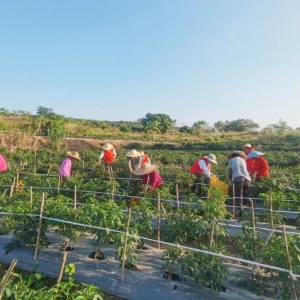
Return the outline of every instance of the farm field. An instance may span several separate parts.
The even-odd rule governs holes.
[[[300,274],[300,241],[298,228],[300,221],[298,214],[300,210],[300,177],[299,156],[294,145],[282,145],[275,150],[270,146],[266,152],[266,157],[270,164],[271,177],[259,182],[255,182],[251,188],[252,207],[245,207],[242,216],[234,215],[231,187],[228,196],[224,196],[217,188],[210,187],[207,179],[198,178],[199,191],[193,194],[192,189],[195,179],[188,171],[191,164],[200,156],[213,152],[217,157],[218,165],[212,167],[212,172],[222,180],[229,184],[227,176],[227,154],[232,150],[237,149],[237,145],[226,145],[220,149],[214,148],[209,144],[193,146],[199,149],[157,150],[155,145],[145,145],[143,149],[150,156],[152,163],[156,163],[165,182],[162,188],[146,193],[141,191],[139,176],[129,175],[125,159],[126,147],[143,146],[142,144],[121,144],[118,150],[117,161],[113,167],[113,177],[110,178],[105,166],[98,163],[99,149],[79,150],[83,162],[74,162],[72,176],[68,181],[60,182],[58,178],[59,167],[66,154],[62,151],[53,151],[49,149],[27,150],[17,149],[11,152],[5,147],[1,151],[9,163],[11,170],[0,175],[1,234],[14,236],[4,246],[4,250],[11,255],[16,251],[26,251],[30,245],[34,250],[37,243],[37,233],[39,233],[38,247],[48,247],[61,255],[62,250],[72,250],[69,255],[79,251],[81,238],[89,237],[88,251],[111,258],[102,262],[122,265],[124,256],[125,277],[134,272],[136,267],[143,269],[145,261],[137,247],[159,248],[159,265],[155,272],[159,279],[168,282],[172,279],[161,279],[166,270],[179,276],[181,280],[180,285],[196,284],[196,288],[207,287],[220,292],[226,284],[226,277],[230,278],[235,277],[246,293],[273,298],[290,299],[299,294],[299,283],[296,276]],[[228,263],[238,266],[243,265],[249,269],[239,274],[233,274],[233,269]],[[54,236],[60,239],[61,247],[52,248]],[[45,204],[41,212],[42,198]],[[109,252],[106,246],[112,242]],[[255,267],[252,274],[252,267],[261,264],[259,268]],[[36,249],[38,258],[40,250]],[[121,277],[121,268],[118,276]]]

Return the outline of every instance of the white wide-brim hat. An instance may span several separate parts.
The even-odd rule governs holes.
[[[247,156],[247,158],[251,158],[259,156],[263,156],[264,154],[264,153],[257,151],[251,151]]]
[[[113,147],[113,145],[109,143],[107,143],[103,145],[102,148],[104,150],[111,150]]]
[[[143,163],[141,167],[135,170],[134,173],[136,175],[143,175],[148,174],[154,171],[157,167],[158,166],[147,163]]]
[[[146,155],[144,153],[144,151],[140,151],[140,155],[142,156]]]
[[[214,154],[210,154],[203,157],[207,159],[211,162],[217,164],[216,157]]]
[[[234,151],[228,155],[227,158],[229,160],[232,158],[233,154],[236,154],[240,157],[244,159],[246,159],[246,156],[244,152],[242,151]]]
[[[128,157],[132,157],[132,158],[141,156],[141,153],[137,151],[134,149],[130,151],[125,155]]]
[[[79,153],[74,151],[73,152],[69,151],[67,153],[68,156],[76,159],[81,161],[81,159],[79,157]]]
[[[241,148],[251,148],[251,144],[249,143],[244,144],[246,145],[241,146]]]

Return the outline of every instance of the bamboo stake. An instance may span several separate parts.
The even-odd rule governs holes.
[[[130,173],[127,186],[127,190],[128,190],[130,183],[132,174]]]
[[[253,231],[254,235],[256,234],[255,223],[255,214],[253,201],[254,200],[250,199],[251,205],[252,220]]]
[[[75,184],[74,191],[74,210],[76,213],[77,207],[77,187]]]
[[[295,277],[293,276],[292,267],[289,254],[288,244],[286,236],[285,227],[285,225],[283,225],[282,229],[283,239],[284,237],[284,242],[286,253],[287,258],[288,268],[290,271],[290,276],[294,300],[297,300],[297,296],[296,292],[295,283],[294,284]]]
[[[48,176],[50,172],[53,165],[51,164],[47,172],[47,176]]]
[[[7,190],[6,188],[3,194],[2,193],[1,200],[3,198],[7,191]]]
[[[275,226],[274,225],[273,216],[273,207],[272,194],[272,190],[271,188],[269,193],[270,201],[270,219],[271,227]]]
[[[30,189],[30,199],[31,207],[32,209],[33,197],[33,191],[31,186]]]
[[[38,227],[37,234],[36,246],[35,249],[34,260],[36,260],[37,256],[38,247],[39,245],[40,235],[42,223],[42,216],[44,204],[45,197],[45,193],[42,194],[42,199],[40,209],[40,214]]]
[[[60,185],[61,177],[60,179],[61,175],[58,176],[58,181],[57,192],[59,195]]]
[[[211,251],[213,242],[214,231],[215,227],[216,217],[214,217],[213,220],[211,231],[210,241],[209,248]]]
[[[64,251],[63,254],[62,262],[61,265],[59,275],[57,281],[58,282],[60,282],[62,278],[63,273],[65,264],[66,262],[68,252]]]
[[[176,193],[177,205],[177,209],[179,209],[179,195],[178,184],[176,184]]]
[[[164,214],[166,217],[166,212],[164,207],[162,203],[161,202],[161,206]]]
[[[257,257],[257,262],[260,262],[260,259],[270,239],[275,229],[275,225],[274,227],[272,227],[262,248],[259,253]],[[252,268],[252,273],[254,272],[255,268],[260,268],[257,266],[253,265]]]
[[[114,196],[115,186],[115,182],[116,181],[112,180],[112,200],[114,200]]]
[[[12,186],[11,187],[10,193],[10,197],[12,197],[14,189],[15,181],[16,181],[16,177],[14,177]]]
[[[157,201],[158,201],[157,206],[158,210],[157,225],[157,238],[158,242],[157,244],[157,248],[160,249],[160,227],[161,223],[160,214],[160,210],[161,204],[160,199],[160,195],[158,192]]]
[[[0,300],[2,299],[3,293],[11,275],[11,274],[17,263],[17,260],[13,260],[11,263],[6,275],[5,276],[0,287]]]
[[[235,207],[236,203],[235,194],[235,185],[233,182],[233,188],[232,186],[233,192],[233,217],[235,220],[236,216]]]
[[[124,244],[124,250],[122,262],[121,278],[121,282],[125,281],[124,280],[124,275],[125,263],[127,255],[126,253],[127,249],[127,245],[128,235],[130,223],[131,211],[131,207],[129,207],[128,210],[128,217],[126,231],[125,239]]]

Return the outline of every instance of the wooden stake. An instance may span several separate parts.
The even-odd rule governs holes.
[[[289,271],[290,269],[290,276],[293,293],[293,296],[294,300],[297,300],[297,297],[295,285],[294,281],[295,279],[292,272],[292,267],[289,254],[288,244],[286,236],[285,227],[285,225],[283,225],[282,229],[283,239],[284,237],[284,242],[286,253],[287,260],[288,266]]]
[[[74,210],[76,213],[77,207],[77,187],[75,184],[74,191]]]
[[[65,264],[66,262],[68,252],[64,251],[63,254],[62,262],[61,265],[59,275],[57,281],[58,282],[60,282],[62,278],[63,273]]]
[[[254,235],[256,234],[255,221],[255,214],[253,201],[254,200],[250,199],[251,205],[252,220],[253,231]]]
[[[36,260],[37,256],[37,251],[38,251],[40,235],[42,223],[42,216],[44,204],[45,197],[45,193],[42,194],[42,199],[40,209],[40,214],[38,227],[37,234],[36,246],[35,249],[34,260]]]
[[[210,243],[209,248],[211,251],[213,242],[214,231],[216,219],[216,217],[215,218],[214,216],[211,230]]]
[[[2,299],[3,293],[11,275],[11,274],[17,263],[17,260],[13,260],[11,263],[9,268],[4,278],[0,287],[0,299]]]
[[[178,184],[176,184],[176,193],[177,205],[177,209],[179,209],[179,195]]]
[[[160,211],[161,204],[160,201],[160,195],[158,192],[157,201],[158,214],[157,221],[157,238],[158,242],[157,244],[157,248],[160,249],[160,224],[161,226]]]
[[[124,280],[124,275],[125,263],[127,255],[126,253],[127,249],[127,245],[128,235],[130,223],[131,211],[131,207],[129,207],[128,210],[128,217],[126,231],[125,239],[124,244],[124,249],[122,263],[121,278],[121,282],[125,281]]]
[[[274,225],[273,216],[273,210],[272,195],[272,190],[271,188],[269,193],[270,201],[270,219],[271,227],[275,226]]]
[[[17,177],[14,177],[12,186],[11,187],[10,193],[10,197],[12,197],[14,189],[16,178]]]

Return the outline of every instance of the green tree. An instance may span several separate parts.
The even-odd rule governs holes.
[[[5,116],[9,116],[10,114],[9,110],[8,110],[4,108],[0,108],[0,115]]]
[[[194,128],[199,128],[199,127],[205,130],[210,127],[208,122],[201,120],[202,121],[194,122],[195,123],[191,126]]]
[[[271,124],[267,126],[267,129],[270,129],[277,132],[281,132],[293,130],[292,127],[289,126],[286,121],[285,121],[281,119],[280,119],[278,123],[276,124]]]
[[[239,120],[229,121],[225,121],[223,128],[220,130],[227,131],[234,131],[238,132],[249,131],[257,129],[260,127],[259,124],[253,122],[252,120],[248,119],[237,119]],[[215,123],[215,127],[216,125],[218,123]],[[221,123],[218,125],[222,125]],[[216,128],[219,130],[221,129]]]
[[[192,132],[192,128],[187,126],[182,126],[181,128],[180,126],[179,132],[191,134]]]
[[[147,128],[151,127],[154,128],[154,126],[159,129],[159,132],[164,133],[171,129],[173,126],[175,122],[175,120],[172,120],[170,116],[165,114],[155,114],[147,113],[145,117],[141,119],[141,122],[143,126],[145,131],[147,131]]]
[[[48,116],[54,114],[54,113],[53,109],[49,108],[39,105],[37,109],[37,113],[36,114],[40,116]]]

